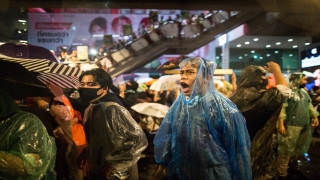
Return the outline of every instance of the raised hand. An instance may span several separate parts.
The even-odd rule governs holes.
[[[267,62],[267,66],[262,67],[267,71],[271,73],[281,72],[281,68],[280,68],[279,64],[272,61],[271,62]]]

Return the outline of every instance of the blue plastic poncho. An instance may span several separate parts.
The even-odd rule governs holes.
[[[208,179],[221,179],[225,180],[230,179],[239,179],[248,180],[252,179],[250,157],[250,139],[246,127],[244,118],[234,103],[215,90],[212,80],[216,64],[200,58],[187,58],[179,65],[182,69],[187,63],[199,66],[197,75],[191,95],[186,101],[186,96],[182,92],[170,108],[159,129],[154,140],[155,148],[155,159],[157,163],[167,166],[167,175],[168,179],[199,179],[203,180]]]

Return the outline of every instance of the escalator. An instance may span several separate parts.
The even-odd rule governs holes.
[[[117,62],[113,67],[109,68],[109,72],[112,77],[115,77],[121,74],[129,73],[149,63],[155,59],[165,54],[188,54],[201,47],[209,43],[217,38],[242,24],[261,13],[262,12],[241,12],[227,19],[219,19],[214,21],[214,25],[204,27],[199,32],[192,36],[192,33],[186,37],[187,31],[184,32],[185,37],[181,34],[176,36],[173,34],[168,33],[162,38],[156,37],[154,32],[148,36],[141,37],[125,47],[116,52],[112,55],[113,59]],[[172,29],[175,27],[171,24],[167,25]],[[191,26],[191,31],[195,33]],[[163,33],[167,31],[162,30]]]

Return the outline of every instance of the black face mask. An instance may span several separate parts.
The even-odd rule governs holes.
[[[305,88],[306,84],[301,84],[300,83],[299,88]]]
[[[126,90],[133,90],[133,87],[130,85],[126,84]]]
[[[80,98],[85,102],[89,102],[94,99],[95,99],[101,95],[100,93],[98,96],[97,92],[102,88],[80,88],[78,91],[80,95]]]
[[[261,79],[262,81],[261,85],[260,83],[261,87],[266,87],[268,84],[268,79]]]

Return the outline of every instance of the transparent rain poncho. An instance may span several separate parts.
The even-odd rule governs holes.
[[[261,130],[274,113],[279,109],[284,99],[280,91],[276,87],[268,89],[268,90],[260,84],[261,77],[267,73],[262,67],[250,65],[243,69],[240,77],[237,89],[234,94],[230,98],[230,100],[235,103],[246,119],[246,123],[249,134],[252,141],[260,129]],[[267,136],[272,136],[271,134]]]
[[[50,137],[41,121],[34,115],[20,110],[13,100],[7,94],[0,90],[0,164],[0,179],[29,180],[40,180],[38,179],[54,180],[56,176],[54,169],[56,153],[56,148],[54,139]]]
[[[155,159],[158,164],[168,166],[167,171],[167,175],[168,179],[199,179],[203,180],[222,179],[236,179],[251,180],[250,145],[250,139],[246,127],[244,118],[234,103],[215,90],[212,80],[216,64],[200,58],[187,58],[180,65],[181,69],[187,64],[200,64],[192,93],[188,99],[182,92],[170,108],[166,116],[163,120],[154,140],[155,150]]]
[[[246,119],[247,129],[252,140],[251,143],[251,158],[253,175],[253,179],[258,180],[261,178],[265,180],[267,175],[271,177],[275,175],[275,170],[276,152],[274,151],[275,147],[276,138],[272,138],[276,135],[276,125],[282,104],[284,100],[284,96],[276,87],[268,89],[260,84],[261,77],[267,74],[266,70],[259,66],[249,65],[242,70],[239,80],[237,89],[230,99],[235,103]]]
[[[294,73],[289,76],[289,85],[292,90],[291,96],[283,105],[280,114],[278,118],[284,120],[284,124],[287,130],[287,126],[303,127],[305,132],[307,133],[303,133],[299,131],[293,131],[291,134],[296,137],[300,137],[300,142],[297,142],[296,146],[292,141],[293,137],[289,137],[278,135],[279,146],[278,147],[278,153],[282,155],[287,155],[289,156],[296,155],[296,153],[300,153],[299,156],[306,152],[309,148],[311,141],[311,119],[318,116],[319,114],[313,106],[311,102],[312,102],[307,91],[303,88],[299,87],[301,79],[303,76],[303,74],[299,72],[298,73]],[[288,150],[290,149],[295,149],[295,152]]]
[[[289,84],[290,88],[292,89],[292,93],[290,98],[283,104],[282,110],[280,114],[279,119],[283,119],[286,126],[294,126],[305,127],[310,126],[310,121],[313,116],[318,116],[318,112],[313,108],[312,101],[307,91],[303,88],[299,88],[300,82],[303,75],[302,73],[294,73],[290,75]]]
[[[112,172],[111,179],[125,179],[129,177],[133,167],[140,157],[142,151],[146,148],[148,143],[145,135],[143,131],[133,118],[127,109],[119,104],[121,103],[116,101],[106,102],[103,100],[95,104],[91,104],[86,110],[84,117],[84,128],[86,135],[87,143],[87,150],[89,166],[89,172],[96,177],[103,177],[100,171],[102,166],[107,164],[116,169]],[[105,98],[111,97],[111,94],[107,94]]]

